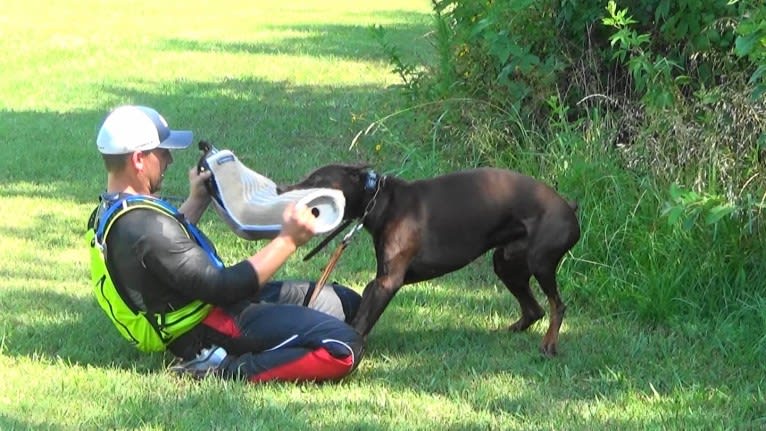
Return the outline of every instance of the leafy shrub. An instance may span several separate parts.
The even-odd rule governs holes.
[[[738,36],[736,40],[736,47],[735,51],[737,55],[749,58],[753,64],[757,66],[750,79],[750,83],[756,87],[753,95],[756,99],[762,97],[766,91],[766,10],[761,3],[761,7],[753,9],[741,22],[737,28]]]
[[[433,0],[434,18],[433,44],[437,60],[429,65],[404,65],[393,46],[384,46],[403,80],[408,102],[405,138],[392,134],[393,141],[375,147],[394,151],[379,151],[376,155],[413,166],[426,175],[445,169],[486,164],[513,168],[541,178],[580,202],[583,237],[576,248],[569,276],[579,282],[576,299],[601,312],[627,309],[650,322],[663,322],[700,316],[735,315],[744,298],[762,298],[760,287],[766,280],[759,269],[766,254],[766,226],[763,222],[766,199],[766,105],[762,97],[766,88],[766,11],[761,0],[626,0],[605,3],[601,0]]]

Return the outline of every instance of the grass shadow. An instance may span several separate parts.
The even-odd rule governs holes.
[[[394,105],[397,97],[374,86],[325,87],[299,86],[256,79],[228,79],[222,82],[180,82],[174,85],[174,95],[158,94],[126,87],[104,86],[103,91],[124,102],[153,106],[163,113],[173,127],[193,129],[196,139],[207,139],[219,147],[233,149],[244,162],[265,175],[284,180],[294,180],[322,163],[359,158],[359,154],[347,151],[353,136],[369,123],[355,123],[355,113],[382,110]],[[103,187],[104,177],[102,163],[95,147],[95,139],[99,125],[106,113],[107,108],[100,112],[61,113],[0,111],[0,136],[6,143],[6,154],[0,161],[0,196],[37,196],[49,198],[71,199],[80,202],[89,200]],[[176,164],[193,165],[200,153],[188,150],[176,153]],[[174,185],[177,176],[183,184],[186,176],[175,165],[166,183]],[[56,143],[47,144],[54,130],[58,136]],[[230,98],[219,94],[237,94]],[[302,121],[295,121],[297,111]],[[46,144],[29,145],[29,141]]]
[[[402,391],[416,390],[453,399],[463,399],[475,409],[487,409],[496,414],[536,418],[579,413],[576,406],[589,405],[598,400],[622,400],[637,398],[658,404],[657,409],[672,415],[678,401],[698,393],[723,394],[730,390],[730,383],[708,372],[709,363],[705,358],[721,356],[723,351],[691,334],[676,332],[664,327],[645,327],[638,321],[623,315],[604,316],[596,319],[576,306],[571,307],[561,331],[558,357],[544,358],[537,350],[548,323],[545,318],[523,333],[510,333],[504,328],[519,315],[517,303],[504,289],[483,287],[467,290],[461,277],[450,276],[436,286],[409,286],[399,292],[369,336],[366,361],[370,363],[369,368],[363,363],[360,368],[363,380],[379,380]],[[730,359],[747,369],[748,360]],[[559,406],[563,411],[551,411],[550,405]],[[631,421],[627,420],[621,426],[630,427]],[[739,399],[749,406],[748,397]],[[541,399],[547,400],[548,405],[539,405]],[[753,393],[754,386],[743,393]],[[618,424],[613,417],[608,423]],[[683,416],[696,417],[695,412]],[[647,423],[646,418],[636,423]]]
[[[3,354],[10,356],[38,358],[51,364],[61,360],[71,365],[90,366],[136,370],[142,372],[155,372],[162,365],[163,356],[142,354],[122,339],[92,297],[82,296],[83,292],[72,294],[44,289],[25,289],[14,287],[0,291],[0,299],[3,333]]]
[[[278,39],[273,42],[250,42],[204,41],[188,39],[168,39],[160,42],[157,48],[161,50],[226,53],[233,54],[310,56],[320,58],[331,58],[358,61],[367,61],[386,62],[390,60],[377,39],[371,26],[343,24],[307,24],[303,25],[278,25],[264,26],[260,31],[276,33]],[[424,37],[431,29],[426,15],[407,11],[398,11],[387,15],[395,18],[397,22],[382,25],[384,40],[396,47],[407,46],[406,58],[414,58],[424,55],[428,44]]]

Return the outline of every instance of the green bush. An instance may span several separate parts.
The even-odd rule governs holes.
[[[698,190],[722,191],[731,201],[743,200],[750,190],[766,187],[762,161],[766,153],[766,113],[761,95],[766,82],[766,15],[761,0],[716,0],[712,1],[628,0],[618,3],[592,0],[525,0],[493,1],[433,0],[435,30],[432,34],[437,60],[429,65],[406,64],[390,45],[383,44],[405,85],[411,104],[431,103],[418,112],[432,137],[430,147],[445,148],[448,157],[460,159],[463,144],[467,153],[476,154],[473,138],[490,124],[498,131],[490,136],[495,140],[481,144],[480,157],[500,151],[517,151],[524,133],[544,133],[553,117],[578,126],[594,114],[611,117],[613,145],[619,149],[626,167],[642,174],[657,175],[662,181],[686,183]],[[460,105],[432,103],[455,99],[471,101]],[[545,146],[523,149],[529,151],[545,151]],[[476,163],[488,163],[489,159],[472,159]]]
[[[747,71],[759,79],[763,76],[763,51],[756,42],[762,38],[763,11],[759,0],[739,1],[717,0],[712,1],[628,0],[605,8],[602,0],[513,0],[500,2],[492,0],[463,1],[457,0],[433,0],[435,27],[433,34],[438,60],[426,77],[417,77],[430,81],[428,97],[441,98],[458,96],[475,97],[499,104],[505,109],[512,107],[526,117],[538,120],[546,113],[545,102],[551,95],[564,94],[563,100],[570,105],[589,94],[579,75],[582,59],[589,54],[595,54],[591,59],[595,64],[589,79],[608,81],[607,88],[611,93],[625,94],[634,91],[639,98],[649,95],[645,102],[662,108],[699,90],[719,85],[733,73]],[[629,13],[630,21],[615,19],[619,13]],[[737,43],[737,55],[748,60],[739,62],[734,50]],[[411,69],[399,63],[399,70]]]
[[[761,98],[766,91],[766,10],[761,3],[761,7],[753,9],[741,22],[737,28],[738,36],[736,40],[736,46],[735,51],[737,55],[749,58],[752,63],[757,66],[750,79],[750,84],[755,85],[755,90],[753,94],[754,98]]]
[[[431,33],[436,61],[426,65],[406,64],[385,39],[385,30],[378,29],[380,39],[403,80],[409,108],[396,121],[404,126],[402,135],[392,133],[375,138],[378,161],[427,174],[454,168],[483,165],[509,167],[538,177],[579,201],[584,235],[572,255],[569,277],[578,281],[577,301],[603,313],[626,310],[649,322],[679,322],[702,317],[740,315],[742,302],[764,304],[760,290],[766,279],[759,269],[766,254],[766,228],[763,223],[766,198],[766,105],[761,97],[766,83],[766,14],[760,0],[715,0],[711,1],[627,0],[617,3],[592,0],[479,0],[475,1],[433,0],[435,30]],[[763,328],[766,322],[760,309],[747,322]],[[390,115],[383,123],[395,121]]]

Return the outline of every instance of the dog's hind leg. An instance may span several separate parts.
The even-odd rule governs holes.
[[[550,310],[549,326],[543,339],[541,347],[541,352],[547,356],[555,356],[557,353],[557,347],[559,331],[563,321],[564,315],[566,310],[566,306],[561,299],[558,290],[555,272],[555,266],[549,266],[546,268],[535,268],[534,273],[535,277],[548,299]]]
[[[548,227],[541,227],[537,230],[537,234],[530,241],[530,248],[528,252],[528,264],[531,272],[537,280],[541,288],[547,297],[550,308],[549,326],[541,346],[541,352],[547,356],[555,356],[557,352],[557,346],[559,333],[563,320],[566,308],[560,296],[556,276],[557,267],[565,253],[572,247],[579,237],[579,229],[564,230],[552,228],[549,224]]]
[[[531,273],[528,267],[525,249],[519,249],[519,241],[504,247],[496,248],[493,255],[493,267],[496,274],[501,280],[509,291],[515,296],[520,305],[521,317],[508,328],[512,331],[517,332],[525,330],[544,315],[544,311],[532,294],[529,284]]]

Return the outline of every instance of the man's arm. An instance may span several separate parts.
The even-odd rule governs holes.
[[[259,290],[258,274],[247,261],[223,269],[214,265],[207,253],[194,239],[188,237],[179,222],[173,218],[152,210],[139,209],[123,215],[115,227],[126,232],[141,232],[132,243],[119,245],[131,249],[147,272],[147,284],[142,289],[148,291],[154,288],[153,283],[159,283],[167,290],[172,291],[187,298],[196,299],[215,304],[227,304],[251,297]]]
[[[270,279],[299,246],[305,243],[313,236],[315,220],[309,209],[304,206],[297,208],[291,205],[286,210],[283,216],[283,226],[280,234],[252,256],[232,266],[221,269],[212,264],[208,255],[194,240],[187,237],[183,229],[175,219],[159,213],[151,212],[136,220],[129,214],[123,215],[124,223],[130,221],[142,223],[131,228],[140,229],[144,233],[134,247],[145,268],[170,288],[186,296],[215,304],[225,304],[252,297],[264,283]]]

